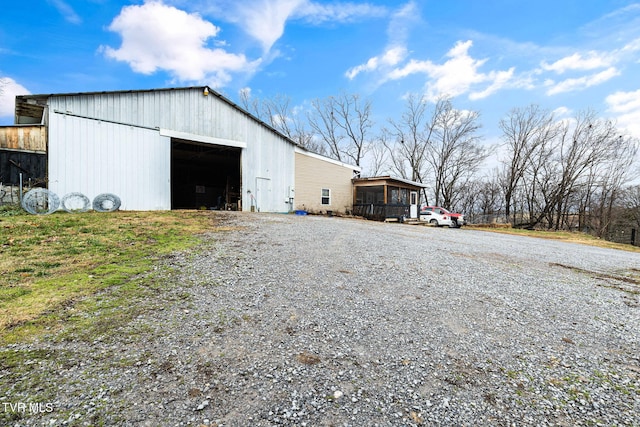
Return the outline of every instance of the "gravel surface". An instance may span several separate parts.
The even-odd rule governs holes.
[[[12,425],[239,426],[479,426],[611,425],[640,426],[640,258],[638,254],[553,241],[470,230],[381,223],[342,218],[220,212],[225,231],[213,232],[197,250],[163,259],[155,273],[163,288],[134,321],[87,342],[70,338],[13,346],[9,349],[43,355],[23,377],[38,387],[34,374],[56,390],[38,411],[7,409],[7,403],[33,402],[33,397],[23,391],[1,397],[5,413],[13,411]]]

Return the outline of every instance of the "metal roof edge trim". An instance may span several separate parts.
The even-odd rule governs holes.
[[[335,159],[330,158],[326,156],[312,152],[300,146],[295,146],[295,152],[301,154],[331,163],[360,172],[361,172],[361,167],[353,165],[348,164]]]
[[[160,135],[174,138],[205,143],[225,146],[239,148],[246,148],[248,143],[239,141],[220,138],[200,135],[160,128]]]
[[[385,176],[363,177],[353,179],[353,183],[360,182],[364,182],[378,180],[386,180],[400,182],[418,187],[425,188],[429,185],[401,178],[397,178],[387,175]]]

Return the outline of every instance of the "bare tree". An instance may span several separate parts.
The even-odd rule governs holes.
[[[260,100],[257,98],[251,96],[251,91],[247,88],[242,88],[239,92],[240,103],[244,109],[258,118],[262,119],[261,114]]]
[[[270,99],[262,99],[252,98],[248,89],[244,89],[240,91],[240,98],[243,108],[286,136],[301,146],[311,151],[321,154],[325,154],[323,146],[317,142],[312,132],[308,129],[295,108],[290,107],[291,101],[290,97],[283,95],[277,95]]]
[[[376,176],[384,174],[388,167],[389,157],[389,149],[388,151],[384,133],[379,137],[371,142],[367,155],[369,160],[368,165],[368,170],[363,172],[364,176]]]
[[[504,202],[503,191],[497,170],[494,170],[493,173],[480,182],[480,187],[477,194],[477,206],[482,215],[487,216],[494,216],[503,211]]]
[[[389,120],[390,128],[383,130],[385,144],[392,155],[392,165],[394,172],[403,178],[422,183],[427,165],[427,152],[433,130],[432,122],[428,122],[427,111],[427,102],[424,96],[410,94],[406,99],[405,108],[399,121]]]
[[[590,226],[599,230],[598,235],[606,234],[616,199],[623,184],[627,181],[638,148],[633,139],[621,137],[612,121],[598,119],[593,111],[581,112],[574,119],[554,124],[551,116],[533,107],[526,110],[514,110],[507,120],[501,122],[505,140],[508,146],[509,160],[503,167],[501,179],[505,193],[505,207],[513,211],[512,223],[517,224],[515,213],[528,211],[526,218],[521,218],[519,222],[531,227],[543,224],[548,228],[557,229]]]
[[[638,150],[638,141],[632,138],[619,135],[615,143],[611,148],[612,152],[609,158],[595,164],[591,168],[583,192],[580,208],[580,228],[590,219],[590,226],[595,229],[598,237],[606,238],[615,219],[615,207],[623,202],[623,186],[637,176],[632,174],[632,169]],[[588,208],[591,218],[587,218],[586,212]]]
[[[623,193],[623,200],[622,205],[626,211],[626,216],[629,220],[632,227],[636,227],[640,228],[640,185],[635,185],[626,188]]]
[[[290,107],[291,101],[290,97],[281,95],[277,95],[273,98],[262,101],[262,107],[264,114],[268,118],[271,125],[273,127],[294,141],[299,145],[311,151],[321,154],[325,154],[324,147],[314,137],[314,133],[306,126],[306,121],[302,120],[302,116],[297,109]]]
[[[430,126],[433,130],[428,147],[428,162],[433,172],[435,204],[444,206],[445,208],[454,209],[458,200],[457,191],[470,181],[488,155],[487,150],[480,145],[477,133],[480,127],[479,121],[479,112],[458,110],[453,107],[450,98],[444,98],[437,101]]]
[[[352,163],[359,166],[369,146],[371,138],[370,134],[373,123],[370,117],[371,113],[371,103],[360,99],[359,95],[349,94],[342,94],[336,97],[330,97],[324,100],[316,100],[312,102],[312,110],[308,116],[308,120],[311,127],[326,145],[330,156],[338,160]]]
[[[593,111],[587,111],[578,114],[573,122],[566,122],[560,134],[560,138],[556,161],[559,166],[560,175],[554,200],[553,228],[559,230],[565,223],[568,217],[572,204],[576,199],[576,193],[588,183],[589,174],[598,163],[606,163],[615,159],[619,134],[612,121],[599,120]]]
[[[555,141],[549,141],[550,142],[538,146],[533,152],[525,173],[525,178],[520,186],[516,187],[515,199],[519,201],[513,205],[516,207],[513,216],[513,225],[522,226],[533,228],[545,218],[549,221],[551,221],[548,217],[553,205],[557,186],[557,177],[559,174],[557,163],[551,161],[555,151]],[[516,220],[515,212],[521,212],[520,220]]]
[[[522,109],[515,109],[510,112],[507,117],[500,121],[499,126],[503,133],[503,138],[506,149],[506,157],[503,161],[503,165],[500,178],[504,197],[505,218],[515,224],[515,217],[511,218],[515,192],[530,168],[533,156],[545,152],[540,148],[545,146],[557,136],[559,129],[558,124],[554,122],[553,115],[535,105]]]

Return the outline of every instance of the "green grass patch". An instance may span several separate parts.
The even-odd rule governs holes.
[[[0,343],[17,342],[59,325],[68,306],[77,306],[83,311],[99,310],[99,303],[91,298],[111,288],[124,286],[119,296],[114,294],[109,297],[118,301],[115,306],[128,307],[127,299],[140,294],[139,284],[131,279],[148,271],[155,261],[166,254],[194,246],[199,242],[201,233],[218,229],[215,212],[199,211],[121,212],[110,213],[89,212],[80,214],[56,213],[47,216],[15,215],[0,218]],[[150,288],[145,284],[145,293]]]

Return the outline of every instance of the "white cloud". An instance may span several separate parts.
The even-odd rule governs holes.
[[[420,22],[420,11],[417,5],[414,1],[411,1],[393,13],[392,17],[387,29],[388,38],[391,45],[400,45],[404,46],[409,38],[411,28]]]
[[[79,24],[83,21],[80,17],[68,3],[62,0],[48,0],[49,3],[52,4],[65,19],[67,21],[74,24]]]
[[[240,17],[240,23],[246,32],[261,43],[262,47],[265,52],[269,51],[275,42],[283,35],[286,22],[291,17],[295,10],[303,4],[305,0],[279,0],[275,1],[263,0],[255,0],[248,2],[238,2],[237,7],[238,16]]]
[[[607,69],[598,73],[576,78],[570,78],[557,83],[553,81],[549,80],[544,83],[548,86],[552,86],[546,91],[547,95],[553,95],[561,93],[574,91],[583,89],[597,85],[609,80],[614,77],[620,75],[620,71],[613,67]]]
[[[386,8],[366,3],[343,3],[323,4],[306,0],[302,0],[299,8],[297,9],[294,17],[302,18],[309,22],[317,24],[325,22],[339,22],[341,23],[354,21],[364,17],[380,17],[387,14]],[[277,0],[281,2],[287,0]]]
[[[551,63],[542,61],[539,69],[534,71],[539,75],[550,72],[560,75],[571,72],[575,75],[581,72],[591,72],[591,74],[568,78],[558,82],[548,76],[542,85],[548,87],[547,96],[565,92],[582,90],[605,82],[617,76],[621,75],[621,71],[616,67],[617,64],[635,60],[636,54],[640,49],[640,38],[635,38],[620,48],[607,51],[596,51],[592,50],[585,53],[574,53]]]
[[[14,80],[5,76],[4,78],[0,78],[0,117],[13,117],[15,113],[15,97],[18,95],[26,95],[31,93],[26,88],[19,84]]]
[[[128,63],[134,71],[145,74],[151,74],[159,69],[166,70],[179,80],[205,82],[214,86],[223,86],[231,80],[231,73],[254,72],[260,61],[249,62],[243,54],[232,54],[220,48],[211,49],[207,45],[207,41],[219,34],[219,28],[209,22],[204,20],[197,14],[189,14],[183,11],[156,1],[151,1],[141,5],[124,7],[110,25],[109,30],[119,33],[122,38],[122,45],[117,49],[102,46],[102,50],[107,57]]]
[[[552,111],[553,116],[562,118],[563,117],[569,117],[572,112],[572,110],[565,106],[561,106],[556,108]]]
[[[387,75],[389,79],[397,80],[416,73],[425,74],[430,78],[425,85],[428,98],[433,100],[443,95],[454,97],[471,92],[470,99],[479,99],[491,95],[511,82],[514,72],[514,68],[504,71],[491,71],[487,73],[480,72],[480,68],[486,63],[486,59],[474,59],[467,53],[473,44],[470,40],[464,42],[460,41],[447,53],[448,60],[440,65],[428,60],[424,61],[412,60],[403,67],[395,69]],[[484,89],[477,91],[472,90],[480,84],[488,84]]]
[[[543,61],[541,65],[542,69],[548,71],[553,71],[559,74],[562,74],[570,70],[591,70],[608,67],[612,64],[612,59],[610,55],[606,53],[591,51],[584,56],[579,53],[575,53],[571,55],[549,64]]]
[[[416,16],[419,16],[415,2],[409,2],[393,13],[387,29],[389,43],[382,54],[371,57],[363,64],[358,65],[347,70],[345,74],[350,80],[354,79],[358,74],[366,72],[369,73],[378,71],[387,72],[393,67],[405,60],[408,55],[406,44],[411,26],[416,22]]]
[[[379,56],[375,56],[371,58],[365,63],[349,69],[345,74],[350,79],[354,79],[359,74],[363,72],[370,72],[375,71],[382,67],[391,67],[395,66],[405,59],[407,55],[407,50],[402,46],[397,46],[389,49]]]
[[[640,51],[640,38],[636,38],[624,46],[618,51],[620,55],[620,56],[628,54],[633,54],[636,52]]]
[[[469,100],[477,100],[486,98],[491,95],[495,93],[507,85],[513,79],[515,68],[511,67],[508,71],[499,71],[490,73],[490,79],[492,82],[487,88],[481,91],[477,92],[471,92],[469,96]]]
[[[622,112],[623,113],[631,111],[640,110],[640,89],[632,92],[621,92],[623,91],[616,92],[610,95],[606,99],[606,101],[609,106],[611,111],[618,113]]]
[[[609,107],[609,110],[617,115],[617,122],[620,128],[624,129],[636,138],[640,138],[640,90],[629,92],[625,92],[619,91],[607,96],[605,100]]]
[[[211,0],[199,0],[196,4],[198,10],[203,10],[208,15],[224,19],[237,25],[260,44],[264,52],[269,52],[273,46],[283,35],[288,22],[297,20],[316,25],[328,22],[333,23],[344,23],[351,22],[364,18],[384,16],[388,13],[386,8],[364,3],[346,2],[322,3],[309,0],[219,0],[212,3]],[[192,8],[194,2],[189,3]]]

